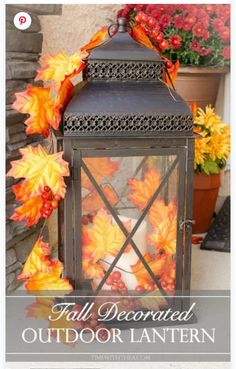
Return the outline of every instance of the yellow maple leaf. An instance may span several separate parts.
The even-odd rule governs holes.
[[[152,234],[147,237],[150,242],[154,247],[156,251],[164,250],[167,254],[171,255],[176,253],[176,248],[177,226],[177,212],[173,209],[163,221],[156,225]]]
[[[60,110],[62,106],[61,103],[55,101],[51,96],[51,91],[49,87],[41,87],[28,85],[26,91],[20,92],[15,94],[16,98],[15,102],[12,104],[12,108],[20,112],[25,114],[29,114],[31,116],[24,122],[27,126],[26,133],[29,134],[44,134],[46,138],[48,136],[50,127],[53,127],[54,129],[58,129],[61,117]]]
[[[23,269],[21,273],[17,278],[19,280],[24,280],[31,277],[35,272],[39,270],[39,271],[46,272],[50,271],[50,267],[51,263],[50,258],[49,259],[50,253],[49,244],[42,241],[42,237],[40,237],[36,242],[24,265]]]
[[[51,81],[57,91],[60,88],[61,84],[65,79],[68,76],[76,72],[80,73],[85,66],[84,60],[88,55],[86,51],[79,51],[68,57],[64,52],[60,52],[55,55],[49,55],[41,57],[40,62],[42,67],[38,71],[38,73],[35,79],[36,80]]]
[[[157,189],[160,184],[160,179],[161,181],[160,175],[156,170],[155,168],[151,168],[144,174],[144,178],[145,179],[141,180],[134,178],[132,178],[128,180],[128,184],[132,192],[128,195],[128,199],[133,202],[133,204],[137,206],[139,209],[143,210],[147,205],[149,201]]]
[[[108,214],[105,210],[101,209],[93,219],[93,226],[87,230],[90,241],[90,247],[89,251],[94,259],[97,260],[105,256],[106,255],[110,254],[115,256],[125,242],[125,237],[123,233],[117,224],[112,224],[112,216]]]
[[[25,148],[19,150],[22,155],[22,158],[16,161],[11,162],[12,167],[7,174],[7,176],[11,176],[17,179],[22,178],[26,179],[27,188],[24,189],[28,191],[29,197],[40,195],[43,191],[45,185],[49,186],[52,190],[54,194],[58,194],[63,198],[65,194],[65,190],[66,186],[64,181],[63,176],[69,176],[68,163],[62,159],[63,152],[59,152],[54,154],[48,154],[41,145],[34,147],[30,145]]]
[[[27,312],[26,317],[29,318],[33,318],[47,320],[48,320],[49,315],[53,312],[51,311],[53,304],[53,300],[52,298],[40,297],[41,298],[36,298],[35,303],[33,303],[27,306],[26,308]]]
[[[28,291],[42,291],[42,295],[44,291],[72,291],[73,289],[67,278],[63,278],[59,277],[55,274],[52,272],[48,272],[36,271],[30,279],[26,282],[25,286]]]
[[[172,211],[176,211],[176,206],[175,201],[171,201],[168,205],[165,205],[164,201],[159,199],[157,199],[153,204],[148,213],[148,218],[153,229],[154,228],[156,227],[166,219]]]

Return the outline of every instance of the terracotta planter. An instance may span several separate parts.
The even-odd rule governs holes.
[[[194,182],[193,186],[194,190],[193,195],[193,220],[195,220],[195,224],[193,226],[193,233],[202,233],[207,232],[211,223],[214,211],[219,190],[221,183],[220,177],[220,173],[218,174],[207,175],[202,173],[200,174],[194,174]]]
[[[208,104],[215,106],[217,96],[221,79],[228,72],[228,68],[205,67],[201,67],[181,66],[179,70],[178,77],[175,83],[176,90],[184,99],[188,103],[196,102],[198,106],[204,108]]]

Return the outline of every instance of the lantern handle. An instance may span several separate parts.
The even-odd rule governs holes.
[[[172,92],[171,91],[170,87],[168,85],[165,81],[160,78],[157,79],[166,86],[170,95],[175,102],[181,102],[181,100],[176,99]],[[175,87],[174,90],[176,91]]]

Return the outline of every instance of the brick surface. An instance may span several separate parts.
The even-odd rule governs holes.
[[[26,79],[30,79],[35,78],[36,74],[37,74],[36,70],[38,69],[39,65],[39,64],[35,62],[29,61],[12,60],[7,63],[7,71],[6,75],[7,79],[21,79],[19,80]]]
[[[24,33],[18,30],[7,30],[6,33],[6,51],[16,51],[34,53],[40,53],[42,49],[42,42],[43,38],[42,34],[38,33]]]
[[[6,267],[8,267],[13,264],[17,261],[16,254],[15,250],[12,248],[8,250],[7,249],[6,258]]]

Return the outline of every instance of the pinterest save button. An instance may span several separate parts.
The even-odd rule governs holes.
[[[17,29],[21,30],[25,30],[29,28],[31,24],[32,20],[30,15],[28,13],[24,12],[20,12],[16,14],[14,18],[14,24]]]

